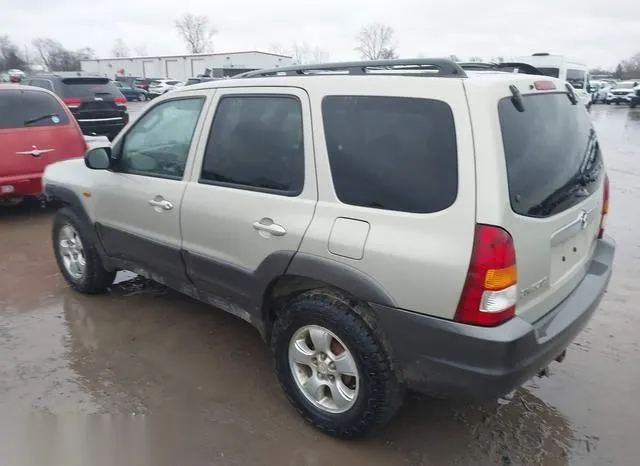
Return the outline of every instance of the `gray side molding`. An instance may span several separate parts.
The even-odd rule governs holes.
[[[357,269],[344,263],[318,256],[297,252],[286,271],[286,275],[295,275],[315,279],[327,283],[343,290],[363,301],[396,308],[396,303],[384,287],[373,278]]]

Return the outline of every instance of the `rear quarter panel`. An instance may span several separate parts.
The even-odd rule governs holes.
[[[391,297],[398,307],[416,312],[449,319],[454,317],[465,280],[471,253],[475,223],[475,203],[474,148],[467,104],[461,79],[414,77],[353,77],[326,82],[316,81],[307,87],[310,96],[315,129],[314,136],[319,194],[319,201],[314,218],[301,245],[300,252],[324,257],[358,269],[376,282]],[[342,204],[334,190],[323,126],[322,101],[326,95],[381,96],[415,97],[445,101],[453,111],[458,157],[458,193],[455,202],[447,209],[432,214],[416,214]],[[339,217],[370,224],[367,235],[345,235],[339,249],[360,251],[351,258],[339,254],[327,243]]]

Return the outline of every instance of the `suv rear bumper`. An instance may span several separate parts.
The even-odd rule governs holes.
[[[496,398],[518,387],[548,365],[564,351],[587,323],[597,308],[610,280],[615,249],[615,243],[611,238],[598,241],[591,265],[583,280],[564,301],[533,325],[520,318],[516,317],[499,326],[491,328],[476,327],[405,311],[372,304],[382,330],[386,333],[396,363],[409,387],[424,392],[450,396],[469,396],[482,399]]]
[[[78,119],[78,123],[84,135],[94,133],[98,135],[104,135],[112,138],[116,136],[128,122],[129,119],[128,116],[102,119]]]

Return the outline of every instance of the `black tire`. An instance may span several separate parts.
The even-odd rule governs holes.
[[[143,102],[145,102],[147,99],[145,94],[141,93],[140,93],[138,97],[138,101]]]
[[[616,100],[615,103],[616,106],[619,106],[620,104],[620,102]]]
[[[299,295],[291,300],[279,314],[274,325],[271,337],[271,343],[276,369],[280,383],[290,402],[306,421],[327,434],[341,438],[357,438],[385,425],[393,416],[403,402],[404,389],[392,367],[391,359],[383,345],[365,321],[352,307],[352,300],[335,293],[331,290],[313,290]],[[305,396],[294,379],[289,361],[289,344],[294,334],[300,329],[310,325],[318,325],[331,331],[343,342],[352,354],[359,372],[359,390],[353,406],[345,412],[338,414],[331,413],[315,406]]]
[[[99,254],[91,240],[91,236],[88,232],[89,226],[78,217],[72,209],[65,207],[57,212],[54,219],[52,231],[53,248],[56,261],[60,270],[68,284],[74,289],[79,292],[87,294],[97,294],[106,291],[115,279],[116,271],[109,271],[104,268]],[[77,233],[82,243],[85,261],[85,268],[84,272],[80,278],[73,277],[66,269],[59,246],[61,229],[66,225],[70,225]]]

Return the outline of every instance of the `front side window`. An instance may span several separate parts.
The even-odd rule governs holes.
[[[142,116],[124,138],[118,167],[121,172],[160,177],[178,179],[183,177],[186,164],[196,125],[204,103],[204,98],[188,98],[176,100],[166,101],[158,105]]]
[[[458,183],[457,151],[455,125],[452,111],[448,104],[437,100],[414,98],[366,96],[329,96],[324,98],[322,108],[325,136],[333,182],[337,197],[343,203],[357,206],[414,213],[431,213],[443,210],[451,206],[457,197]]]
[[[200,182],[243,189],[254,190],[296,197],[302,190],[304,182],[304,154],[301,102],[294,96],[272,95],[269,96],[241,96],[225,97],[220,100],[212,126],[204,158]]]

